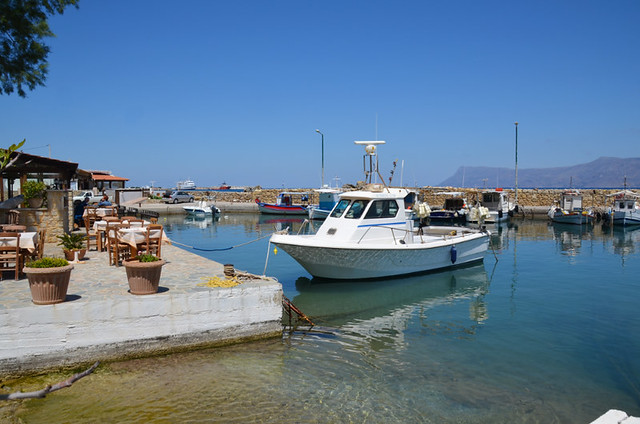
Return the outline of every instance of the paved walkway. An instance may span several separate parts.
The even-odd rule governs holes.
[[[125,267],[110,266],[107,252],[98,252],[91,249],[80,263],[74,265],[67,295],[68,299],[79,303],[102,299],[114,296],[128,296],[128,285]],[[223,265],[191,253],[172,245],[162,244],[162,256],[167,262],[162,271],[160,284],[161,290],[169,290],[173,293],[184,293],[192,290],[207,277],[223,276]],[[13,280],[13,272],[5,272],[0,283],[0,310],[27,307],[39,307],[32,303],[31,296],[26,275],[17,281]],[[45,247],[44,256],[63,257],[62,248],[54,243],[47,243]]]

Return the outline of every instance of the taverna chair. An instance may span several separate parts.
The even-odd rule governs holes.
[[[14,232],[0,232],[0,278],[2,278],[5,271],[14,271],[15,275],[15,280],[18,280],[21,270],[23,262],[19,244],[20,237],[20,233]]]

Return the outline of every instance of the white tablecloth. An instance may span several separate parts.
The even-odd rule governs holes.
[[[115,209],[111,208],[96,208],[95,210],[98,217],[110,216],[114,216],[115,214]],[[85,209],[83,213],[84,218],[87,214],[87,209]]]
[[[31,253],[35,251],[38,239],[38,232],[24,232],[20,234],[20,238],[19,245],[21,249],[26,249]],[[16,246],[16,238],[12,237],[0,237],[0,245],[5,246]]]
[[[118,239],[123,242],[130,245],[130,246],[134,247],[138,244],[144,243],[146,240],[147,228],[137,228],[124,228],[118,230]],[[160,238],[161,230],[151,230],[149,234],[149,238]]]

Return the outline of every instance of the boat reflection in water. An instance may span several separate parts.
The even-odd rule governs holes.
[[[563,223],[551,222],[550,227],[553,232],[553,238],[556,242],[562,254],[569,256],[574,256],[579,255],[583,240],[593,240],[593,226],[580,226]]]
[[[191,215],[191,214],[184,217],[184,224],[195,227],[199,228],[204,229],[212,225],[219,220],[219,215]]]
[[[296,288],[299,293],[291,301],[319,327],[339,328],[340,333],[352,334],[352,339],[365,340],[378,348],[399,348],[405,345],[405,333],[412,327],[420,326],[420,331],[428,330],[437,331],[445,330],[446,325],[442,326],[440,321],[430,323],[428,310],[440,306],[465,301],[469,301],[469,324],[463,324],[465,334],[473,333],[475,328],[488,318],[488,310],[483,298],[488,291],[489,281],[483,264],[451,269],[446,271],[401,278],[374,280],[365,282],[330,282],[323,280],[300,278],[296,281]],[[412,319],[419,319],[420,325],[410,325]]]
[[[612,248],[614,253],[620,255],[622,258],[622,265],[624,265],[626,257],[635,253],[636,251],[636,247],[640,242],[640,227],[636,226],[631,227],[613,226],[606,232],[611,234],[612,240]]]
[[[274,231],[281,231],[288,228],[290,234],[314,234],[317,229],[323,222],[311,221],[303,217],[295,217],[284,215],[266,215],[260,214],[258,223],[262,226],[267,225],[272,225]]]

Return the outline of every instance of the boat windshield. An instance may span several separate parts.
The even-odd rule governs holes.
[[[351,206],[345,215],[345,218],[352,219],[357,219],[361,217],[368,203],[368,200],[354,200]]]
[[[392,218],[396,216],[399,209],[396,200],[375,200],[372,205],[369,209],[364,219],[385,218]]]
[[[351,200],[347,199],[341,199],[336,205],[331,213],[331,217],[337,218],[341,217],[344,212],[347,208]]]

